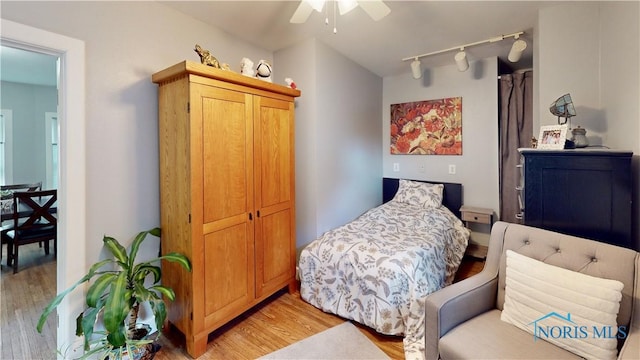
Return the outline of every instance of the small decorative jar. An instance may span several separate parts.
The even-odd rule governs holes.
[[[582,128],[579,125],[578,127],[573,129],[572,131],[573,139],[576,148],[583,148],[588,146],[589,144],[588,140],[586,136],[586,129]]]

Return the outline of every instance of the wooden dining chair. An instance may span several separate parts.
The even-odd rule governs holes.
[[[13,227],[12,220],[13,222],[13,204],[14,200],[13,193],[17,191],[37,191],[42,189],[42,182],[36,182],[34,183],[28,183],[5,185],[0,185],[0,215],[2,222],[0,229],[0,263],[2,259],[2,248],[5,244],[5,238],[4,234]]]
[[[8,254],[7,265],[13,267],[14,275],[18,270],[18,251],[20,246],[27,244],[39,242],[44,242],[45,255],[50,253],[50,241],[53,240],[54,245],[54,253],[57,253],[57,219],[55,216],[55,208],[57,200],[57,190],[46,190],[42,191],[20,192],[14,192],[14,203],[13,228],[7,231],[3,235],[4,240],[7,244],[7,252]]]

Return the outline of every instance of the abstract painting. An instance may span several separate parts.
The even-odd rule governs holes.
[[[395,104],[391,104],[390,154],[448,155],[462,155],[462,97],[447,98]]]

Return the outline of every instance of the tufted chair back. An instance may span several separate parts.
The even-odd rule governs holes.
[[[618,317],[618,324],[628,326],[631,320],[633,303],[634,279],[637,252],[604,243],[565,235],[540,229],[535,229],[515,224],[497,223],[495,230],[504,231],[504,241],[499,263],[498,284],[496,307],[503,310],[505,292],[506,258],[505,254],[508,249],[526,256],[549,264],[596,277],[617,280],[624,284]]]

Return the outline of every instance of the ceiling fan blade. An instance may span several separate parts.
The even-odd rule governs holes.
[[[357,1],[353,0],[339,0],[338,2],[338,6],[340,15],[343,15],[349,12],[354,9],[358,6]]]
[[[377,21],[381,19],[390,13],[390,9],[383,1],[379,0],[371,0],[367,1],[358,1],[358,5],[375,21]]]
[[[290,20],[290,23],[294,23],[299,24],[306,22],[306,21],[312,12],[313,8],[310,3],[309,3],[305,1],[301,1],[300,4],[292,16]]]

